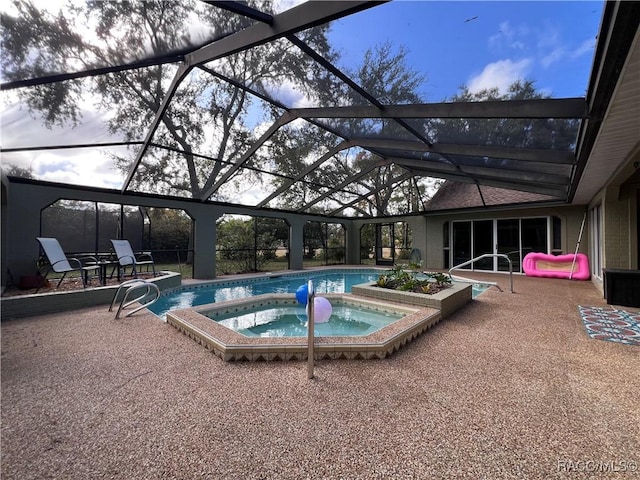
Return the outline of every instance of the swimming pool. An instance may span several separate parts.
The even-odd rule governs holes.
[[[297,288],[311,280],[313,281],[316,294],[320,295],[328,293],[350,293],[352,286],[376,281],[381,273],[386,269],[363,269],[331,269],[287,274],[265,275],[258,277],[227,281],[223,280],[196,285],[184,286],[164,292],[157,302],[148,307],[152,312],[161,318],[165,318],[168,311],[213,303],[240,299],[268,293],[288,293],[295,294]],[[485,285],[473,284],[473,294],[474,298],[489,287]]]
[[[380,269],[337,269],[277,275],[265,275],[254,278],[229,281],[217,281],[200,285],[184,286],[163,293],[156,303],[148,308],[158,316],[164,318],[167,312],[171,310],[244,298],[269,293],[295,293],[298,287],[312,280],[316,294],[321,295],[327,293],[349,293],[353,285],[376,281],[381,273],[386,270]]]

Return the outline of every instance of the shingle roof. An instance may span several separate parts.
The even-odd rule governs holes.
[[[471,183],[464,183],[446,180],[428,203],[426,207],[427,211],[470,208],[518,204],[556,200],[550,196],[520,191],[499,188],[487,186],[481,186]]]

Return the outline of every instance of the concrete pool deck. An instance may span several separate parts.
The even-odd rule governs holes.
[[[423,478],[635,478],[628,467],[640,468],[640,414],[638,388],[640,381],[640,347],[589,339],[578,312],[577,305],[605,306],[604,299],[591,283],[515,276],[514,295],[491,289],[389,358],[372,362],[358,360],[318,361],[313,380],[308,380],[305,361],[226,363],[150,313],[143,312],[116,321],[104,306],[2,322],[2,459],[2,480],[56,478],[178,479]],[[508,291],[507,275],[472,275],[480,280],[496,280]],[[598,473],[625,466],[628,472]]]

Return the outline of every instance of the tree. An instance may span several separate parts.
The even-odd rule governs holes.
[[[29,167],[27,168],[12,164],[2,163],[0,166],[4,174],[8,176],[13,176],[27,178],[33,178],[33,168]]]
[[[304,258],[309,259],[313,259],[316,254],[316,250],[327,247],[327,240],[325,230],[326,224],[322,222],[309,221],[304,224],[303,230]]]
[[[190,245],[192,229],[192,220],[184,211],[175,209],[155,208],[147,208],[151,227],[150,249],[154,252],[154,257],[157,262],[163,259],[168,262],[175,262],[177,255],[189,249]],[[158,250],[173,250],[170,252],[158,252]]]
[[[206,64],[189,72],[178,88],[152,142],[165,148],[150,147],[133,180],[134,188],[163,193],[198,197],[205,187],[212,186],[226,166],[244,152],[254,140],[253,131],[245,125],[252,104],[259,101],[238,84],[266,93],[284,82],[294,83],[307,95],[319,95],[314,73],[320,67],[290,42],[282,40],[269,45],[245,50]],[[70,3],[56,13],[38,9],[30,2],[20,0],[15,3],[16,16],[3,15],[3,68],[7,79],[38,77],[51,72],[76,71],[156,57],[194,48],[214,38],[193,33],[199,31],[221,36],[247,26],[249,22],[243,17],[197,1],[130,2],[104,2],[88,1],[84,6]],[[94,108],[108,116],[109,130],[127,141],[140,140],[148,129],[165,96],[177,67],[168,64],[42,85],[16,92],[33,112],[40,112],[46,125],[74,125],[82,116],[81,105],[96,98]],[[297,36],[320,53],[332,58],[326,36],[327,25],[301,31]],[[128,172],[140,146],[134,146],[128,155],[113,155],[119,169]],[[250,1],[248,5],[269,13],[271,1]],[[251,163],[257,167],[264,160],[256,154]],[[214,198],[225,200],[225,192],[214,192]],[[274,115],[279,114],[275,108],[265,110]],[[239,83],[224,81],[223,76]],[[192,25],[196,17],[201,24]]]
[[[360,259],[369,260],[369,256],[374,253],[375,243],[375,225],[370,223],[362,226],[360,232]]]
[[[574,119],[441,119],[432,121],[431,128],[437,138],[438,143],[461,143],[475,145],[486,145],[563,150],[572,150],[575,146],[577,132],[580,120]],[[502,95],[498,88],[488,89],[477,92],[470,92],[466,86],[462,86],[459,93],[451,98],[451,102],[471,102],[544,99],[549,97],[535,89],[535,82],[530,80],[524,81],[517,80]]]
[[[364,195],[369,191],[375,192],[350,207],[364,215],[385,215],[395,211],[414,211],[415,202],[406,210],[404,199],[393,195],[397,191],[397,185],[386,187],[390,180],[403,174],[405,170],[362,149],[340,152],[304,177],[305,183],[297,182],[282,194],[285,205],[303,205],[323,193],[322,185],[339,185],[355,173],[373,166],[370,173],[358,179],[349,186],[351,193],[340,191],[333,193],[329,199],[338,207],[350,202],[354,195]],[[407,57],[409,52],[405,47],[394,48],[391,43],[387,42],[366,51],[361,64],[356,69],[346,72],[355,82],[382,104],[421,103],[420,88],[425,81],[424,77],[409,65]],[[274,138],[273,149],[277,151],[274,157],[279,170],[293,175],[303,170],[306,165],[321,157],[327,150],[318,151],[316,145],[337,145],[341,139],[310,124],[305,124],[293,132],[281,129]],[[345,137],[371,137],[392,138],[406,131],[404,127],[392,120],[350,119],[333,120],[332,126],[337,130],[345,132]],[[330,85],[334,90],[334,98],[322,105],[348,104],[359,105],[369,103],[360,94],[343,83]],[[423,195],[426,187],[422,186],[410,196]],[[415,188],[416,183],[409,183],[402,188],[409,190]],[[393,203],[398,208],[390,208]]]
[[[401,45],[395,52],[392,43],[387,42],[366,51],[361,64],[352,74],[359,84],[382,104],[407,104],[422,103],[420,88],[425,81],[424,77],[409,65],[407,58],[408,50]],[[364,213],[382,215],[390,214],[390,205],[396,185],[390,183],[406,171],[392,163],[386,162],[357,181],[362,191],[373,191],[374,193],[366,197],[364,203],[354,207]],[[394,138],[406,133],[405,127],[392,120],[373,121],[351,120],[350,128],[354,128],[358,135],[365,137],[374,135],[383,138]],[[356,171],[364,169],[384,160],[363,150],[356,157],[354,164]],[[352,102],[361,103],[352,90],[348,95]],[[343,163],[338,166],[349,171],[351,167]]]
[[[288,230],[283,220],[257,217],[244,217],[224,216],[217,222],[217,246],[220,263],[220,270],[226,273],[242,273],[260,271],[263,267],[266,261],[274,259],[277,247],[288,240]]]

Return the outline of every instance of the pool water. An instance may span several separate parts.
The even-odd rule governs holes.
[[[479,295],[487,290],[487,289],[491,288],[491,285],[487,284],[472,284],[472,298],[475,298]]]
[[[246,336],[253,337],[307,337],[307,317],[305,308],[301,306],[280,306],[278,307],[259,307],[245,311],[241,314],[234,312],[222,314],[205,314],[210,318],[225,326]],[[361,336],[368,335],[401,318],[405,314],[383,312],[360,306],[338,304],[333,306],[332,314],[328,322],[314,324],[314,332],[316,336]]]
[[[259,278],[217,282],[191,286],[185,286],[163,293],[158,301],[148,307],[154,314],[164,319],[168,311],[230,300],[235,300],[267,293],[290,293],[294,295],[299,286],[306,284],[308,280],[312,280],[316,294],[320,296],[324,293],[350,293],[352,286],[364,283],[375,282],[385,270],[377,269],[365,269],[349,270],[343,269],[268,276],[263,276]],[[489,285],[481,285],[473,284],[473,298],[487,289]]]
[[[231,300],[235,300],[267,293],[295,293],[300,286],[306,284],[308,280],[312,280],[316,294],[321,295],[325,293],[350,293],[353,285],[376,281],[384,270],[376,269],[361,269],[355,270],[311,272],[302,274],[296,274],[273,276],[264,276],[260,278],[218,282],[193,286],[185,286],[162,294],[158,301],[149,307],[151,311],[162,318],[171,310]]]

